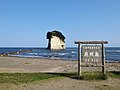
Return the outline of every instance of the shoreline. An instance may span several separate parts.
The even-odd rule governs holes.
[[[58,58],[54,58],[42,57],[35,56],[37,57],[34,56],[33,58],[33,56],[29,57],[23,57],[17,56],[5,55],[1,56],[3,54],[0,54],[0,58],[1,57],[10,57],[23,58],[27,58],[40,59],[45,59],[54,60],[58,60],[70,61],[79,61],[77,60],[73,60],[69,59],[69,60],[68,59]],[[105,60],[106,63],[120,63],[120,60]]]
[[[66,69],[68,69],[73,65],[76,65],[76,61],[70,61],[59,59],[49,59],[43,58],[45,59],[41,58],[30,58],[26,57],[28,58],[11,57],[0,57],[0,72],[32,72],[30,73],[35,72],[66,72]],[[70,64],[71,66],[69,66]]]
[[[64,52],[61,54],[60,52],[56,54],[55,52],[55,54],[52,52],[50,52],[50,56],[48,52],[50,51],[46,52],[44,53],[46,54],[42,54],[42,52],[40,52],[40,55],[34,54],[35,53],[31,51],[34,49],[30,48],[23,48],[25,49],[21,48],[15,48],[11,51],[9,50],[3,53],[0,53],[0,56],[3,57],[8,57],[6,56],[11,57],[12,56],[13,57],[28,58],[33,58],[48,59],[58,59],[56,60],[60,59],[64,60],[77,61],[77,52],[75,48],[69,52]],[[119,59],[120,54],[119,54],[115,52],[112,51],[115,50],[113,51],[118,50],[120,49],[115,49],[111,50],[113,49],[108,49],[107,51],[108,55],[107,56],[109,57],[106,57],[106,63],[112,63],[116,62],[120,63],[120,57]],[[114,53],[118,54],[117,55],[117,56],[112,58],[111,53],[111,52]],[[30,51],[30,54],[23,54],[21,53],[25,53],[28,52],[29,53]],[[75,57],[71,57],[73,56],[72,55],[74,56],[74,52],[75,53]],[[47,50],[45,48],[41,50]],[[66,53],[68,53],[68,57],[67,54]],[[15,51],[13,50],[16,49]],[[75,49],[75,51],[73,50]]]
[[[27,58],[11,57],[0,57],[0,72],[57,72],[55,73],[62,72],[60,73],[64,72],[62,73],[67,72],[77,72],[78,70],[78,61],[72,60],[73,61],[69,60],[57,59],[37,58]],[[106,70],[109,71],[120,71],[120,63],[116,62],[108,62],[110,63],[106,63]],[[89,68],[90,67],[81,67],[83,68],[82,71],[101,71],[101,67],[95,67],[97,68],[93,67]]]

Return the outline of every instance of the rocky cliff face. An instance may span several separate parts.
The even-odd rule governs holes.
[[[53,32],[48,32],[47,35],[47,39],[49,39],[48,45],[48,49],[57,50],[66,49],[65,40],[64,42],[65,37],[62,35],[63,34],[57,31],[51,31]]]
[[[49,48],[54,49],[65,49],[66,47],[65,46],[65,42],[60,39],[59,37],[55,36],[54,35],[51,39],[51,43],[50,41],[51,45],[51,47]]]

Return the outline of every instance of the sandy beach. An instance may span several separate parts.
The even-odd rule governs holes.
[[[0,73],[6,72],[9,73],[13,73],[17,72],[21,73],[25,72],[23,73],[44,72],[63,73],[72,72],[77,72],[77,61],[72,61],[49,59],[26,58],[8,57],[0,57]],[[109,78],[108,80],[98,81],[86,81],[78,80],[67,77],[66,77],[64,78],[63,78],[52,80],[42,83],[33,84],[15,85],[7,85],[9,84],[0,85],[1,90],[89,90],[119,90],[120,88],[120,80],[115,78]],[[120,71],[120,63],[106,63],[106,70],[109,71]],[[97,68],[82,68],[82,71],[88,71],[92,70],[97,71],[102,70],[99,67]],[[5,88],[8,87],[9,87],[9,89]]]

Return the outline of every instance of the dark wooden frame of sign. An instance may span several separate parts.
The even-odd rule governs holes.
[[[75,44],[78,44],[78,76],[81,76],[81,66],[82,68],[81,63],[81,45],[84,44],[100,44],[102,47],[102,65],[100,66],[96,66],[98,67],[102,67],[102,70],[103,74],[106,74],[105,61],[105,55],[104,44],[108,44],[108,41],[75,41]],[[87,66],[86,65],[86,67],[87,67]]]

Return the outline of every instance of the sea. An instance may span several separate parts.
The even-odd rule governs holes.
[[[13,47],[15,48],[11,47],[0,47],[0,54],[4,54],[14,52],[19,52],[21,53],[9,54],[7,55],[14,57],[33,58],[43,58],[56,59],[71,60],[77,60],[78,55],[77,51],[77,47],[69,47],[64,50],[49,50],[45,48],[35,48],[37,47],[33,48],[34,47],[29,48],[23,47],[25,48],[21,47],[23,48]],[[116,62],[120,62],[120,47],[105,47],[105,57],[106,61]]]

